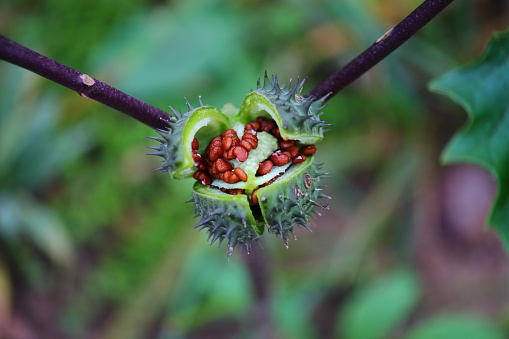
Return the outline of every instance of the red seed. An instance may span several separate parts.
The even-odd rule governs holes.
[[[234,172],[239,179],[240,180],[244,182],[246,182],[248,178],[247,174],[245,172],[242,168],[238,167],[234,169]]]
[[[215,146],[221,146],[221,143],[222,139],[219,135],[218,137],[216,137],[211,141],[210,146],[210,147]]]
[[[303,147],[302,146],[301,153],[305,155],[312,155],[316,152],[316,148],[315,145],[307,145]]]
[[[272,170],[273,166],[273,165],[272,161],[268,160],[265,161],[259,164],[259,168],[258,169],[257,174],[262,175],[264,175],[268,173]]]
[[[218,172],[224,172],[228,171],[232,168],[232,164],[229,162],[221,158],[218,158],[214,164]]]
[[[291,147],[294,146],[294,141],[290,140],[281,140],[279,143],[280,148],[284,150],[286,150]]]
[[[228,171],[223,173],[223,181],[227,183],[233,184],[238,182],[240,181],[236,174],[232,171]]]
[[[282,138],[281,137],[280,131],[278,127],[274,127],[270,132],[272,135],[278,139]]]
[[[211,147],[209,155],[210,160],[214,161],[216,160],[223,155],[223,151],[222,147],[218,146],[215,146]]]
[[[306,160],[306,156],[304,155],[300,155],[296,156],[292,158],[292,162],[296,164],[299,163],[304,162]]]
[[[256,205],[257,204],[259,203],[259,200],[256,193],[257,193],[258,189],[258,188],[254,190],[251,195],[251,202]]]
[[[287,150],[291,155],[292,158],[298,155],[299,153],[299,147],[295,146],[292,146],[287,149]]]
[[[240,146],[235,146],[233,149],[233,153],[238,161],[243,162],[247,160],[248,156],[248,152],[244,147]]]
[[[220,135],[224,138],[227,137],[231,137],[233,139],[238,138],[238,136],[235,130],[231,129],[229,129],[225,131]]]
[[[226,160],[231,160],[235,159],[235,156],[233,152],[235,148],[236,147],[232,147],[226,151],[223,151],[223,158]]]
[[[196,149],[197,151],[199,147],[199,143],[197,139],[195,138],[194,138],[191,145],[192,146],[192,150],[196,151]]]
[[[207,168],[203,162],[201,161],[197,161],[199,162],[195,162],[195,165],[199,170],[204,171],[207,169]]]
[[[290,153],[288,152],[275,151],[271,156],[270,159],[273,163],[274,165],[278,166],[282,166],[287,164],[291,159]]]
[[[194,150],[192,152],[193,161],[196,162],[200,161],[201,159],[201,155],[199,154]]]
[[[251,144],[247,141],[246,140],[242,140],[240,144],[240,146],[244,147],[248,152],[253,148]]]
[[[275,122],[271,120],[264,120],[266,121],[262,121],[261,124],[260,130],[265,132],[269,132],[270,130],[276,126]]]
[[[223,150],[227,150],[231,147],[233,142],[233,138],[231,136],[227,136],[223,138],[222,142],[222,146]]]
[[[246,123],[245,129],[248,130],[253,130],[258,131],[260,128],[260,123],[257,121],[253,121],[247,124]]]

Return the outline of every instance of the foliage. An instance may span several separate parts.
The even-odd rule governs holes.
[[[493,239],[485,245],[474,232],[474,240],[464,241],[464,228],[449,228],[441,219],[445,202],[440,194],[445,170],[437,165],[442,143],[461,125],[460,111],[426,92],[425,83],[479,53],[483,32],[496,28],[496,19],[483,21],[473,2],[457,2],[393,55],[329,102],[323,118],[334,123],[315,155],[330,173],[325,194],[333,196],[329,210],[312,225],[313,232],[299,232],[288,250],[281,248],[279,239],[267,239],[254,255],[266,264],[265,271],[251,272],[242,253],[227,261],[222,250],[204,245],[207,234],[194,232],[189,201],[192,182],[171,180],[167,175],[152,172],[160,163],[144,154],[153,131],[105,107],[1,62],[0,67],[0,186],[10,206],[5,213],[32,220],[31,228],[17,223],[17,237],[8,245],[6,233],[0,233],[0,328],[5,308],[20,327],[34,330],[38,338],[87,337],[128,338],[265,337],[295,338],[332,337],[377,329],[395,337],[416,335],[436,326],[432,320],[440,314],[471,314],[472,332],[499,333],[507,324],[503,317],[506,311],[507,262]],[[78,4],[69,0],[56,1],[12,0],[0,3],[0,27],[7,36],[157,106],[184,108],[184,95],[195,105],[200,94],[205,103],[218,107],[228,102],[238,105],[264,71],[284,79],[308,76],[307,89],[351,59],[414,8],[420,1],[305,1],[301,0],[261,1],[182,0],[125,5],[109,1]],[[396,299],[376,318],[361,330],[361,322],[384,303],[388,291]],[[47,264],[53,250],[67,263],[64,271]],[[65,255],[52,244],[64,238],[73,255]],[[267,299],[261,301],[255,279],[262,279]],[[498,9],[494,1],[477,2],[486,9]],[[42,232],[50,241],[29,241]],[[37,139],[27,139],[28,132],[37,134]]]
[[[469,116],[469,121],[466,125],[451,141],[443,153],[443,159],[445,163],[460,162],[467,162],[476,164],[489,170],[496,179],[498,186],[498,195],[488,222],[499,234],[509,250],[509,186],[509,142],[509,97],[506,92],[509,87],[509,32],[494,35],[483,57],[478,61],[466,67],[460,68],[447,74],[431,83],[431,89],[443,93],[465,108]]]

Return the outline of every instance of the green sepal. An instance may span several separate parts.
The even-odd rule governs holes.
[[[275,75],[271,81],[265,74],[263,87],[258,82],[258,89],[248,94],[240,106],[239,121],[245,124],[254,119],[260,116],[273,119],[279,127],[280,133],[284,140],[298,140],[304,144],[313,144],[322,140],[324,127],[329,125],[320,120],[320,110],[324,107],[323,103],[326,97],[317,100],[314,96],[305,97],[299,96],[305,81],[297,81],[296,85],[286,84],[281,88]]]
[[[151,147],[157,151],[150,154],[157,155],[164,157],[164,165],[157,170],[168,171],[173,179],[181,179],[191,177],[196,170],[192,156],[192,151],[191,144],[195,136],[203,147],[214,137],[230,127],[230,119],[218,109],[210,106],[202,106],[195,109],[188,105],[190,109],[187,113],[181,114],[173,110],[175,117],[169,125],[167,130],[156,130],[163,137],[158,139],[162,144],[157,147]]]

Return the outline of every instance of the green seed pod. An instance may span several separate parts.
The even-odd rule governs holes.
[[[213,107],[202,105],[195,109],[188,104],[188,111],[181,114],[172,109],[175,116],[170,123],[167,130],[157,130],[161,137],[154,137],[161,143],[152,154],[164,157],[164,164],[159,170],[170,172],[173,178],[194,177],[197,181],[193,187],[192,200],[196,214],[202,218],[196,228],[207,229],[211,243],[227,239],[229,256],[238,243],[249,249],[251,241],[258,239],[264,232],[279,235],[287,246],[289,237],[296,225],[307,226],[316,206],[321,207],[316,201],[323,196],[320,186],[321,177],[320,166],[316,164],[313,155],[316,149],[313,144],[323,138],[324,121],[318,120],[324,99],[306,98],[300,97],[303,81],[293,86],[279,87],[276,76],[271,80],[266,77],[263,86],[246,96],[239,110],[227,106],[221,111]]]

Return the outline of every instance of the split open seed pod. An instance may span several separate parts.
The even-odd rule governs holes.
[[[304,81],[280,87],[275,76],[271,79],[265,76],[263,86],[258,83],[258,88],[246,96],[238,110],[227,104],[222,110],[200,103],[200,107],[194,109],[188,102],[188,112],[180,113],[172,109],[174,114],[167,130],[157,130],[161,137],[152,137],[161,143],[151,154],[163,157],[164,164],[159,170],[169,172],[172,177],[178,179],[193,177],[197,180],[193,188],[192,201],[201,220],[195,227],[208,230],[211,243],[227,241],[229,256],[237,244],[245,245],[249,249],[251,241],[258,239],[264,232],[279,235],[287,246],[289,236],[297,225],[306,227],[316,207],[321,207],[317,202],[319,198],[326,197],[321,191],[321,181],[323,174],[314,159],[315,143],[322,141],[325,123],[319,118],[325,98],[300,97]]]

